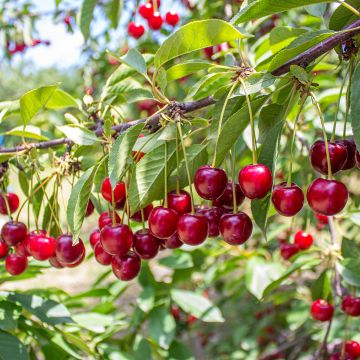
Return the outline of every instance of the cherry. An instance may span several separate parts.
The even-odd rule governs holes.
[[[148,222],[150,230],[155,237],[161,239],[166,239],[170,237],[175,233],[179,216],[177,212],[171,209],[159,206],[153,209],[150,214]]]
[[[209,227],[208,232],[208,236],[211,237],[217,237],[220,233],[219,229],[219,225],[220,219],[224,213],[223,209],[219,207],[214,206],[210,208],[206,207],[196,209],[196,212],[203,215],[208,221],[208,225]]]
[[[208,222],[206,218],[200,214],[183,214],[179,218],[177,226],[177,233],[180,240],[185,244],[194,246],[202,243],[206,240],[208,233]]]
[[[133,38],[138,39],[143,36],[144,32],[145,34],[145,30],[144,26],[138,23],[132,22],[130,22],[128,26],[128,34],[133,37]]]
[[[98,220],[98,225],[100,230],[106,226],[112,224],[112,211],[110,214],[107,212],[103,212],[100,216]],[[122,221],[117,213],[115,215],[115,220],[116,224],[118,224]]]
[[[149,204],[142,210],[143,212],[144,221],[147,221],[151,212],[153,208],[153,205],[151,204]],[[133,221],[140,222],[141,224],[142,220],[141,210],[139,210],[130,217]]]
[[[9,207],[10,214],[11,213],[13,213],[18,209],[19,205],[19,199],[17,195],[13,193],[8,193],[6,194],[1,194],[0,197],[0,213],[6,215],[8,214],[5,198],[5,196]]]
[[[328,174],[328,168],[326,154],[326,148],[324,140],[317,140],[311,147],[310,151],[310,155],[311,163],[314,169],[323,174],[326,175]],[[330,142],[328,143],[329,149],[330,161],[333,174],[341,170],[345,164],[347,160],[347,151],[345,146],[339,142],[334,143]]]
[[[89,241],[92,248],[94,249],[95,245],[100,241],[100,231],[99,229],[95,229],[90,235]]]
[[[168,11],[170,12],[167,12],[165,17],[168,24],[172,26],[176,26],[180,20],[180,17],[178,13],[173,11]]]
[[[300,230],[295,234],[294,239],[294,241],[297,246],[302,250],[306,250],[306,249],[310,248],[313,243],[314,240],[312,235],[304,231]]]
[[[317,213],[316,212],[315,216],[319,223],[320,221],[320,223],[325,225],[328,224],[328,216]]]
[[[211,59],[214,54],[215,54],[214,47],[206,47],[208,48],[204,48],[203,51],[205,55],[205,57],[208,57],[206,58]]]
[[[113,190],[112,188],[109,177],[107,177],[103,182],[101,188],[101,192],[104,199],[111,203],[112,201],[112,195],[113,193],[114,202],[116,203],[120,202],[124,200],[126,196],[126,190],[125,183],[123,182],[118,182]]]
[[[89,199],[87,206],[86,212],[85,215],[87,217],[91,215],[94,211],[94,206],[91,200]]]
[[[36,259],[42,261],[47,260],[55,255],[56,245],[56,241],[53,237],[49,237],[42,235],[36,235],[29,238],[29,246],[30,254]]]
[[[260,199],[266,196],[266,195],[271,189],[273,180],[271,171],[266,165],[258,164],[245,166],[239,173],[238,179],[242,191],[246,197],[252,200],[255,199]]]
[[[106,266],[111,264],[113,256],[105,251],[102,246],[100,242],[99,242],[95,244],[94,249],[94,254],[96,261],[102,265],[106,265]]]
[[[152,16],[149,18],[148,23],[150,29],[155,30],[160,30],[163,24],[163,20],[159,12],[154,12]]]
[[[73,263],[69,264],[68,264],[61,262],[61,266],[62,265],[69,268],[74,268],[80,265],[83,261],[85,257],[85,251],[84,251],[79,259]]]
[[[178,195],[176,191],[172,191],[167,195],[168,205],[169,208],[174,210],[180,215],[187,213],[191,211],[191,199],[190,194],[186,191],[181,189]]]
[[[18,245],[19,245],[19,251],[21,251],[24,249],[20,249],[23,243],[25,250],[24,254],[21,255],[27,256],[31,256],[30,245],[30,239],[33,237],[40,235],[46,236],[46,231],[41,229],[37,231],[34,230],[27,234],[24,241],[22,243],[18,243],[15,247],[15,251],[16,250]]]
[[[135,162],[138,162],[144,157],[145,153],[143,152],[138,153],[137,151],[133,151],[132,154],[133,154],[133,158]],[[144,136],[144,134],[139,134],[138,138],[143,138]],[[156,103],[157,105],[157,102]]]
[[[324,215],[331,216],[336,214],[343,210],[347,202],[348,198],[348,191],[345,185],[338,181],[334,180],[330,180],[318,178],[312,182],[307,191],[307,198],[309,205],[314,211]]]
[[[1,235],[2,239],[6,242],[8,246],[13,246],[22,241],[26,238],[27,233],[27,229],[25,224],[21,222],[18,222],[10,221],[6,223],[2,227],[1,231]]]
[[[293,244],[284,242],[280,244],[280,253],[283,259],[285,260],[289,260],[292,256],[296,255],[299,251],[299,246],[298,248],[297,244]]]
[[[56,256],[59,261],[62,265],[69,266],[77,264],[79,260],[85,256],[85,248],[83,242],[80,238],[76,244],[73,244],[73,238],[71,234],[63,234],[58,237],[56,241]]]
[[[135,232],[134,237],[133,249],[137,255],[146,260],[154,258],[157,254],[159,250],[160,240],[154,237],[151,233],[149,229],[142,229]]]
[[[175,249],[180,248],[183,244],[180,240],[177,233],[175,232],[172,236],[165,240],[164,244],[167,249]]]
[[[112,262],[112,270],[116,277],[123,281],[129,281],[135,278],[139,274],[141,267],[141,260],[139,256],[133,252],[130,251],[128,254],[121,256],[117,256],[113,257]]]
[[[71,25],[71,16],[67,15],[63,20],[63,22],[67,25]]]
[[[5,258],[8,254],[9,248],[5,241],[1,239],[0,240],[0,259],[1,259]]]
[[[235,214],[224,214],[221,218],[219,224],[219,229],[224,241],[231,245],[240,245],[246,242],[250,237],[252,233],[253,226],[251,220],[248,215],[242,212]]]
[[[357,341],[349,340],[345,342],[345,350],[346,354],[355,359],[358,359],[360,356],[360,345]]]
[[[314,319],[322,322],[329,321],[332,319],[334,312],[334,307],[324,299],[318,299],[314,301],[313,302],[311,306],[311,314]]]
[[[18,255],[16,254],[10,254],[6,257],[5,264],[5,265],[7,272],[14,276],[19,275],[25,271],[28,265],[28,262],[27,257]]]
[[[232,182],[228,182],[224,191],[220,197],[213,201],[213,205],[226,208],[229,209],[233,209],[233,186]],[[242,204],[245,198],[244,194],[242,192],[239,184],[235,184],[236,203],[238,207]]]
[[[133,243],[133,234],[131,229],[128,225],[122,224],[118,224],[114,226],[109,225],[105,226],[101,231],[100,238],[100,242],[104,250],[108,253],[112,255],[119,255],[121,256],[126,254],[130,249]]]
[[[14,246],[15,253],[18,255],[25,256],[31,256],[31,255],[28,250],[29,245],[27,243],[27,237],[22,241],[18,243]]]
[[[49,261],[50,265],[55,268],[62,269],[60,268],[64,268],[64,264],[63,266],[59,261],[56,256],[54,256],[49,259]]]
[[[194,184],[197,192],[202,198],[209,200],[214,200],[221,196],[225,189],[227,185],[227,177],[226,172],[222,169],[212,167],[208,165],[200,167],[196,172],[194,180]]]
[[[342,170],[349,170],[355,167],[356,163],[356,156],[355,158],[356,150],[356,145],[353,139],[345,139],[343,140],[339,140],[335,142],[338,143],[339,143],[345,147],[347,151],[347,159],[345,163],[342,168]]]
[[[341,307],[343,311],[347,314],[351,316],[356,317],[360,316],[360,298],[358,297],[352,297],[351,295],[347,295],[343,298],[342,302]]]
[[[140,15],[145,19],[148,20],[151,18],[154,13],[153,3],[147,3],[145,4],[140,5],[138,10]]]
[[[272,202],[275,208],[281,215],[290,217],[295,215],[302,209],[304,202],[304,195],[300,187],[293,183],[289,187],[285,181],[275,186],[273,190],[272,197]]]

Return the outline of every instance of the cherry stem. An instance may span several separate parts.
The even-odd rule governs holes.
[[[342,6],[346,8],[354,14],[359,17],[360,17],[360,12],[352,6],[349,4],[344,1],[346,0],[338,0],[336,1],[342,5]]]
[[[167,141],[165,141],[164,158],[164,196],[164,205],[167,209],[168,205],[168,201],[167,197],[168,193],[168,176],[167,159],[168,161]]]
[[[343,133],[343,137],[345,140],[346,136],[346,130],[347,126],[348,116],[350,105],[351,86],[353,71],[354,69],[353,64],[353,60],[351,60],[349,66],[349,81],[347,90],[346,95],[346,106],[344,124]]]
[[[158,7],[157,0],[152,0],[154,10],[154,14],[156,12],[158,12]]]
[[[114,196],[114,188],[113,190],[112,186],[110,182],[111,192],[111,197],[112,213],[112,226],[115,226],[116,224],[116,217],[115,212],[116,206]]]
[[[178,195],[180,194],[179,171],[179,152],[178,145],[179,147],[178,130],[176,126],[176,128],[176,194]]]
[[[66,205],[63,189],[61,177],[59,176],[57,176],[57,182],[58,186],[60,189],[62,201],[65,213],[66,213],[67,210]],[[71,232],[70,231],[70,228],[68,222],[67,223],[67,233]]]
[[[140,211],[141,215],[142,229],[145,230],[145,222],[144,211],[142,208]]]
[[[5,192],[3,197],[4,199],[6,208],[7,214],[10,220],[11,219],[12,219],[10,208],[7,197],[7,192]]]
[[[236,192],[235,175],[235,171],[236,153],[236,145],[234,144],[231,151],[231,169],[232,183],[233,201],[233,213],[236,214],[237,212],[237,205]]]

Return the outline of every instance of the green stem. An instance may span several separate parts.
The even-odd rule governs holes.
[[[167,162],[168,154],[167,147],[167,143],[165,140],[165,144],[164,165],[164,205],[167,209],[168,205],[168,197],[167,199],[168,193],[168,173]]]
[[[177,126],[176,129],[176,194],[179,195],[180,193],[179,172],[179,148],[178,150],[179,143],[178,145],[179,140],[178,138],[179,136]]]
[[[345,115],[343,133],[343,137],[345,140],[346,136],[346,130],[347,126],[348,116],[350,105],[351,86],[353,71],[354,69],[353,64],[353,60],[351,60],[349,66],[349,82],[346,94],[346,104]]]
[[[236,153],[236,143],[235,143],[232,148],[231,153],[232,166],[231,167],[232,183],[233,201],[233,213],[236,214],[238,209],[237,205],[236,192],[235,175],[235,171]]]
[[[342,6],[346,8],[354,14],[359,17],[360,17],[360,12],[352,6],[349,4],[344,1],[346,0],[336,0],[336,2],[340,3]]]

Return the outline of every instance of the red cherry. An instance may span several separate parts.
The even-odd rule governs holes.
[[[360,298],[358,297],[353,297],[350,295],[348,295],[343,298],[341,306],[342,310],[347,314],[351,316],[356,317],[360,316]]]
[[[100,242],[104,250],[108,253],[112,255],[119,255],[121,256],[126,254],[130,249],[133,243],[133,234],[131,228],[127,225],[123,224],[119,224],[114,226],[109,225],[104,227],[101,231],[100,238]]]
[[[186,191],[181,189],[178,195],[176,191],[173,191],[169,193],[168,192],[167,198],[168,202],[168,206],[169,208],[174,210],[180,215],[187,213],[191,211],[191,199],[190,194]]]
[[[62,265],[69,266],[77,264],[85,255],[85,248],[83,242],[79,237],[77,244],[73,244],[73,238],[71,234],[63,234],[58,237],[56,241],[56,256],[59,261]]]
[[[320,223],[325,225],[328,224],[328,216],[317,213],[316,212],[315,216]]]
[[[296,244],[286,243],[285,242],[280,244],[280,253],[283,259],[285,260],[289,260],[292,256],[296,255],[299,251],[299,247]]]
[[[180,20],[180,17],[177,12],[172,11],[168,11],[170,12],[167,12],[165,17],[168,24],[172,26],[176,26]]]
[[[16,254],[11,254],[6,257],[5,265],[7,272],[14,276],[19,275],[25,271],[28,265],[28,262],[27,257],[18,255]]]
[[[317,140],[312,146],[310,150],[310,155],[311,163],[314,169],[323,174],[326,175],[328,174],[328,170],[326,154],[326,148],[324,140]],[[332,172],[333,174],[341,170],[345,164],[347,160],[347,151],[345,146],[339,142],[334,143],[328,142],[330,158]]]
[[[333,354],[327,359],[330,360],[354,360],[354,357],[350,356],[350,355],[345,353],[343,357],[341,352],[338,352]]]
[[[133,151],[132,154],[133,154],[133,158],[135,162],[139,162],[145,155],[145,153],[143,152],[138,153],[137,151]],[[144,136],[144,134],[139,134],[138,138],[143,138]],[[157,104],[157,102],[154,103]],[[146,101],[145,99],[144,101]]]
[[[310,248],[313,243],[314,240],[312,235],[301,230],[300,230],[295,234],[294,239],[294,241],[297,246],[302,250],[306,250],[306,249]]]
[[[143,213],[144,221],[147,221],[151,212],[153,208],[153,206],[154,205],[150,204],[143,209]],[[141,223],[142,221],[142,219],[141,210],[139,210],[130,217],[131,219],[132,220]]]
[[[71,16],[67,15],[69,16],[66,16],[63,20],[63,21],[66,25],[70,25],[71,23]]]
[[[163,24],[163,20],[159,12],[154,12],[152,16],[149,18],[148,23],[150,29],[155,30],[160,30]]]
[[[102,246],[101,243],[102,242],[99,242],[95,244],[94,251],[94,255],[97,262],[102,265],[106,266],[111,264],[113,256],[105,251]]]
[[[146,260],[154,258],[157,254],[159,250],[160,240],[154,237],[151,233],[149,229],[142,229],[135,232],[134,237],[134,241],[133,248],[136,254],[142,258]]]
[[[206,207],[198,208],[197,207],[196,212],[202,215],[207,219],[209,228],[208,231],[208,237],[217,237],[220,233],[219,229],[219,225],[220,219],[224,213],[223,209],[219,207],[214,206],[210,208]]]
[[[1,194],[0,197],[0,213],[6,215],[8,214],[6,205],[5,196],[9,207],[10,213],[13,213],[18,209],[19,205],[19,199],[17,195],[13,193],[9,193],[5,194]]]
[[[250,237],[252,233],[253,226],[251,220],[248,215],[242,212],[235,214],[224,214],[221,218],[219,224],[219,229],[224,241],[231,245],[240,245],[246,242]]]
[[[321,299],[314,300],[311,306],[311,314],[314,319],[322,322],[329,321],[332,319],[334,312],[334,307],[329,303],[325,300]]]
[[[109,202],[112,202],[112,192],[113,194],[114,202],[116,203],[120,202],[124,200],[126,196],[126,190],[125,183],[123,182],[118,182],[115,187],[116,188],[112,189],[109,177],[107,177],[103,182],[101,187],[101,191],[103,198]]]
[[[94,206],[91,200],[89,200],[87,206],[86,212],[85,215],[86,217],[90,216],[93,212],[94,210]]]
[[[92,248],[94,249],[95,245],[100,241],[100,231],[99,229],[95,229],[90,235],[89,241]]]
[[[166,239],[165,240],[164,244],[167,249],[175,249],[180,248],[183,244],[180,240],[177,233],[175,232],[170,238]]]
[[[349,194],[347,189],[345,185],[339,181],[333,180],[329,180],[318,178],[312,182],[307,191],[307,198],[309,205],[314,211],[324,215],[331,216],[336,214],[343,210],[347,202]]]
[[[343,140],[339,140],[335,142],[338,143],[339,143],[345,147],[347,151],[347,159],[343,167],[342,166],[342,170],[349,170],[355,167],[356,163],[356,156],[355,158],[356,150],[356,145],[353,139],[345,139]]]
[[[139,13],[144,19],[149,20],[152,16],[154,14],[154,10],[153,5],[152,3],[148,3],[140,5],[138,11]]]
[[[199,214],[183,214],[179,218],[177,226],[177,233],[180,240],[185,244],[194,246],[198,245],[202,243],[206,240],[208,233],[208,223],[207,219],[203,216]]]
[[[31,256],[30,247],[30,240],[31,238],[39,235],[46,236],[47,232],[44,230],[41,229],[37,231],[36,230],[30,231],[31,232],[27,234],[24,241],[22,242],[25,249],[25,251],[24,253],[19,253],[20,255],[27,256]],[[20,252],[24,250],[22,249],[20,249],[22,245],[19,242],[19,250]],[[17,247],[18,246],[15,246],[15,251]]]
[[[228,182],[224,191],[220,197],[213,201],[213,205],[226,208],[229,209],[233,209],[233,187],[232,182]],[[236,203],[238,207],[242,204],[245,198],[244,194],[242,192],[239,184],[235,184]]]
[[[2,227],[1,231],[1,235],[2,239],[6,242],[8,246],[13,246],[22,241],[25,240],[27,233],[27,229],[25,224],[21,222],[18,222],[10,221],[6,223]]]
[[[179,216],[177,212],[171,209],[159,206],[153,209],[150,214],[148,222],[150,230],[155,237],[161,239],[166,239],[170,237],[175,233]]]
[[[242,191],[247,198],[252,199],[260,199],[266,196],[271,189],[273,180],[271,171],[266,165],[258,164],[245,166],[240,172],[238,177],[240,186]]]
[[[55,255],[56,245],[56,241],[55,239],[51,237],[47,237],[43,235],[37,235],[30,237],[29,244],[30,254],[36,259],[42,261],[47,260]]]
[[[273,190],[272,197],[272,202],[275,208],[281,215],[290,217],[295,215],[302,209],[304,201],[304,195],[300,187],[293,183],[289,187],[285,181],[275,186]]]
[[[360,344],[356,341],[352,340],[348,340],[345,344],[345,353],[354,359],[358,359],[360,356]]]
[[[98,220],[98,225],[100,230],[106,226],[112,224],[112,213],[111,211],[110,216],[108,212],[103,212],[100,216]],[[115,220],[116,224],[118,224],[122,221],[117,213],[115,215]]]
[[[49,259],[49,261],[50,265],[55,268],[61,269],[64,268],[64,264],[63,266],[59,261],[56,256],[54,256]]]
[[[144,32],[145,34],[145,30],[144,26],[138,23],[132,22],[130,22],[128,26],[128,34],[133,37],[133,38],[138,39],[143,36]]]
[[[31,256],[31,254],[27,250],[29,246],[27,243],[28,234],[24,241],[22,241],[18,243],[14,246],[15,253],[18,255],[23,256]]]
[[[112,270],[116,277],[123,281],[129,281],[135,278],[139,274],[141,267],[141,261],[140,257],[133,252],[130,251],[128,254],[121,256],[117,256],[113,257],[112,262]]]
[[[1,239],[0,240],[0,259],[1,259],[5,258],[8,254],[9,248],[5,241]]]
[[[225,189],[227,185],[227,177],[226,172],[222,169],[212,167],[208,165],[200,167],[196,172],[194,180],[194,184],[197,192],[202,198],[209,200],[214,200],[221,196]]]

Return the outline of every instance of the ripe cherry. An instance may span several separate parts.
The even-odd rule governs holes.
[[[343,140],[339,140],[335,142],[338,143],[342,144],[346,148],[347,152],[347,159],[342,169],[343,170],[349,170],[355,167],[356,163],[356,156],[355,158],[356,152],[356,145],[353,139],[345,139]]]
[[[168,11],[170,12],[167,12],[165,17],[168,24],[172,26],[176,26],[180,20],[180,17],[178,13],[173,11]]]
[[[56,241],[56,256],[59,261],[62,265],[69,266],[77,264],[85,255],[85,248],[83,242],[79,237],[77,244],[73,244],[73,238],[71,234],[63,234],[58,237]]]
[[[292,256],[296,255],[299,251],[299,247],[295,244],[293,244],[284,242],[280,244],[280,253],[283,259],[285,260],[289,260]]]
[[[152,16],[149,18],[148,23],[150,29],[155,30],[160,30],[163,24],[163,20],[159,12],[154,12]]]
[[[307,191],[307,198],[309,205],[314,211],[324,215],[331,216],[336,214],[343,210],[347,202],[348,198],[348,191],[345,185],[339,181],[333,180],[329,180],[318,178],[312,182]]]
[[[180,240],[177,233],[175,232],[170,238],[166,239],[165,240],[164,244],[167,249],[175,249],[180,248],[183,244]]]
[[[187,213],[191,211],[191,199],[190,195],[187,191],[183,190],[180,190],[178,195],[176,191],[172,191],[167,195],[168,205],[169,208],[174,210],[180,215]]]
[[[314,301],[313,302],[311,306],[311,314],[314,319],[323,322],[329,321],[332,319],[334,312],[334,308],[330,303],[323,299],[318,299]]]
[[[28,265],[28,262],[27,257],[18,255],[16,254],[10,254],[6,257],[5,264],[6,270],[12,275],[14,276],[19,275],[25,271]]]
[[[1,239],[0,240],[0,259],[1,259],[5,258],[8,254],[9,248],[5,241]]]
[[[141,267],[141,261],[140,257],[136,254],[131,251],[127,254],[122,256],[117,256],[113,257],[112,262],[112,270],[116,277],[123,281],[129,281],[135,278],[139,274]]]
[[[8,246],[13,246],[22,241],[25,240],[27,233],[27,228],[25,224],[21,222],[18,222],[10,221],[6,223],[2,227],[1,231],[1,235],[2,239],[6,242]]]
[[[271,189],[273,180],[271,171],[266,165],[258,164],[245,166],[240,172],[238,177],[240,186],[242,191],[247,198],[252,199],[260,199],[266,196]]]
[[[91,246],[94,250],[95,245],[100,241],[100,231],[99,229],[95,229],[90,235],[89,240]]]
[[[356,317],[360,316],[360,298],[358,297],[352,297],[351,295],[347,295],[343,298],[342,302],[341,307],[343,311],[347,314],[351,316]]]
[[[56,240],[52,237],[48,237],[44,235],[36,235],[29,238],[29,246],[30,254],[36,259],[42,261],[47,260],[55,255],[56,245]]]
[[[206,240],[208,233],[208,223],[207,219],[203,216],[199,214],[184,214],[179,217],[177,228],[177,233],[180,240],[185,244],[194,246],[202,243]]]
[[[352,340],[348,340],[345,344],[345,353],[354,359],[358,359],[360,356],[360,344],[356,341]]]
[[[133,38],[138,39],[143,36],[144,32],[145,34],[145,30],[144,26],[138,23],[132,22],[130,22],[128,26],[128,34],[133,37]]]
[[[85,215],[87,217],[91,215],[94,211],[94,206],[91,200],[88,201],[86,212]]]
[[[154,13],[153,3],[147,3],[145,4],[140,5],[138,10],[140,15],[145,19],[148,20],[151,18]]]
[[[74,268],[80,265],[83,261],[85,257],[85,250],[82,254],[82,255],[78,260],[73,263],[69,264],[70,263],[66,263],[68,264],[61,262],[61,265],[65,266],[63,267]]]
[[[64,264],[63,266],[59,261],[56,256],[54,256],[49,259],[49,261],[50,265],[55,268],[60,269],[64,268]]]
[[[304,195],[300,187],[293,183],[289,187],[285,181],[275,186],[273,190],[272,197],[272,202],[275,208],[281,215],[290,217],[295,215],[302,209],[304,202]]]
[[[139,162],[145,155],[145,153],[143,152],[133,151],[132,154],[133,154],[133,158],[135,162]],[[138,138],[143,138],[144,136],[144,134],[139,134]],[[156,103],[157,105],[157,102]]]
[[[98,220],[98,225],[100,230],[106,226],[112,224],[112,211],[110,214],[107,212],[103,212],[100,216]],[[116,224],[118,224],[122,221],[117,213],[115,215],[115,220]]]
[[[171,209],[159,206],[153,209],[150,214],[148,222],[150,230],[155,237],[161,239],[166,239],[170,237],[175,233],[179,216],[177,212]]]
[[[317,213],[316,212],[315,216],[319,223],[323,224],[324,225],[328,224],[328,216]]]
[[[136,254],[142,258],[147,260],[154,258],[157,254],[159,250],[160,240],[154,237],[151,233],[149,229],[142,229],[135,232],[134,237],[133,248]]]
[[[6,215],[8,214],[6,203],[6,201],[7,201],[9,208],[10,213],[13,213],[18,209],[19,205],[19,199],[17,195],[13,193],[9,193],[5,194],[3,192],[0,196],[0,213]],[[6,196],[6,200],[5,202],[5,198]]]
[[[143,213],[144,221],[147,221],[152,210],[154,205],[150,204],[143,209],[142,208]],[[141,223],[142,221],[142,217],[141,210],[139,210],[130,217],[131,219],[132,220]]]
[[[302,250],[306,250],[306,249],[310,248],[313,243],[314,240],[312,235],[304,231],[300,230],[295,234],[294,239],[294,241],[297,246]]]
[[[208,237],[217,237],[220,233],[219,227],[219,223],[221,218],[225,211],[221,208],[216,206],[214,206],[210,208],[206,207],[196,208],[196,212],[203,215],[208,221],[208,227],[209,225],[208,233]]]
[[[131,229],[128,225],[122,224],[118,224],[114,226],[109,225],[105,226],[101,231],[100,237],[100,241],[103,248],[106,252],[112,255],[119,255],[121,256],[126,254],[130,249],[133,243],[133,234]]]
[[[100,242],[97,242],[94,248],[94,255],[97,262],[102,265],[106,266],[111,264],[113,256],[105,251],[102,246]]]
[[[31,256],[31,255],[28,251],[27,236],[24,240],[18,243],[14,246],[15,253],[18,255],[25,256]]]
[[[311,163],[314,169],[323,174],[326,175],[328,174],[328,168],[326,154],[326,148],[324,140],[317,140],[312,146],[310,150],[310,155]],[[347,160],[347,151],[345,146],[339,142],[334,143],[330,142],[328,143],[329,149],[330,161],[333,174],[341,170],[345,164]]]
[[[113,199],[115,203],[116,203],[120,202],[124,200],[126,196],[126,190],[125,183],[123,182],[118,182],[113,190],[112,188],[109,177],[107,177],[103,182],[101,187],[101,191],[103,198],[109,202],[112,202],[112,193],[113,195]]]
[[[213,201],[213,205],[220,207],[223,207],[229,209],[233,209],[233,186],[232,182],[228,182],[224,191],[220,197]],[[239,206],[244,202],[245,196],[242,192],[239,184],[235,184],[236,203],[238,207]]]
[[[196,172],[194,180],[194,184],[197,192],[202,198],[209,200],[214,200],[221,196],[225,189],[227,185],[227,177],[226,173],[223,169],[215,168],[207,165],[199,168]]]
[[[224,241],[231,245],[240,245],[246,242],[250,237],[252,233],[253,226],[251,220],[248,215],[242,212],[235,214],[224,214],[221,218],[219,224],[219,229]]]

